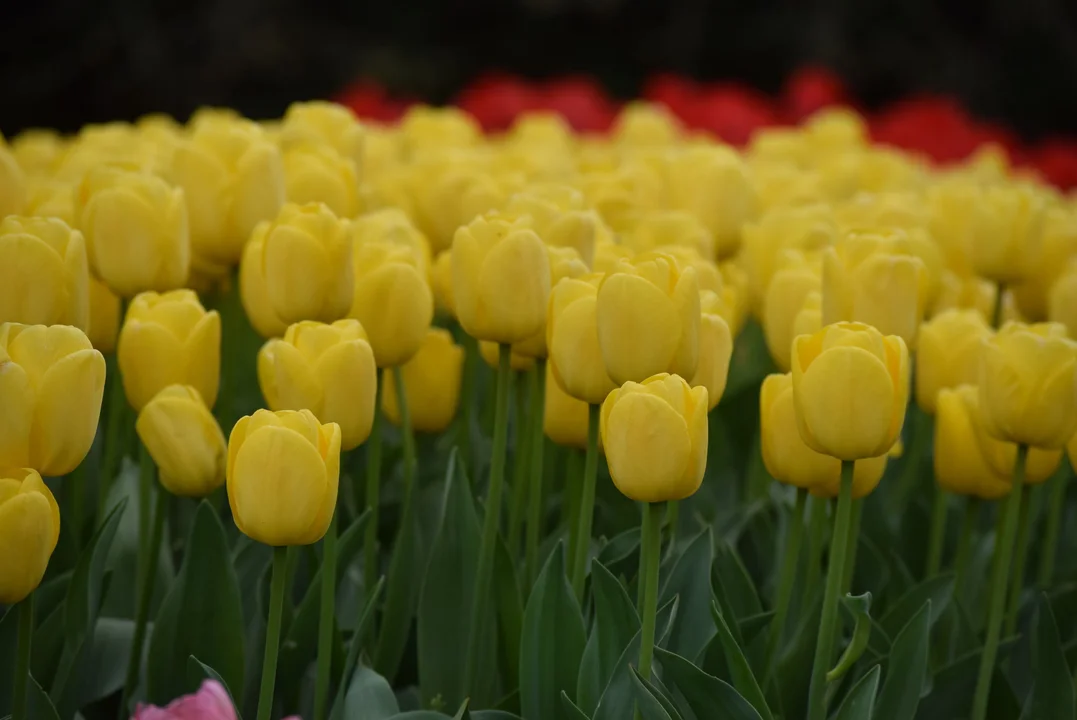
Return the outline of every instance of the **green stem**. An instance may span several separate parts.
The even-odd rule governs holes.
[[[970,495],[965,502],[957,548],[954,561],[954,609],[956,614],[960,612],[957,606],[961,601],[961,589],[965,587],[965,582],[972,545],[973,535],[979,519],[981,501],[976,497]],[[952,624],[950,632],[948,659],[952,662],[956,655],[958,634],[959,615],[954,615],[958,619]]]
[[[476,475],[476,467],[471,452],[471,436],[472,420],[477,393],[475,392],[477,367],[476,366],[478,350],[476,343],[467,333],[460,331],[460,342],[465,351],[461,395],[461,400],[458,443],[461,457],[473,483],[477,482]]]
[[[545,367],[546,359],[539,359],[531,377],[530,390],[531,438],[530,442],[531,456],[529,488],[528,513],[525,548],[526,587],[529,591],[537,577],[539,544],[544,516],[543,492],[545,443],[544,438],[544,405],[546,376]]]
[[[645,679],[650,679],[655,637],[659,578],[659,565],[661,549],[661,534],[663,503],[645,503],[641,529],[640,584],[643,589],[642,594],[641,619],[642,625],[638,673]],[[637,706],[635,718],[641,717]]]
[[[863,514],[863,500],[852,500],[852,518],[849,526],[847,552],[840,595],[850,592],[855,573],[860,531]]]
[[[807,489],[797,488],[795,505],[787,527],[786,541],[782,560],[775,605],[775,615],[771,623],[764,658],[764,684],[768,683],[773,669],[773,663],[783,634],[797,571],[797,562],[804,526],[803,516],[807,497]]]
[[[826,720],[826,675],[829,670],[834,650],[835,634],[838,613],[839,597],[844,575],[852,511],[852,489],[855,461],[842,461],[840,487],[833,529],[822,613],[811,678],[808,713],[808,720]]]
[[[333,635],[335,619],[336,573],[337,549],[337,514],[335,511],[323,540],[323,556],[322,560],[320,610],[317,653],[317,672],[315,680],[314,709],[314,720],[325,720],[331,675]]]
[[[516,557],[520,547],[520,537],[528,494],[526,487],[529,477],[532,414],[526,410],[526,401],[528,394],[527,377],[529,373],[516,373],[514,386],[515,398],[512,409],[513,419],[512,426],[515,432],[515,446],[511,493],[512,497],[506,543],[511,557]]]
[[[147,623],[152,602],[165,523],[171,494],[162,487],[158,487],[152,525],[152,536],[148,544],[143,544],[141,549],[147,556],[142,568],[133,639],[130,651],[126,679],[119,709],[119,720],[128,717],[129,710],[128,704],[137,685],[139,677]],[[151,462],[151,482],[153,477],[153,467]]]
[[[95,526],[104,520],[106,512],[106,506],[111,484],[117,470],[116,465],[122,458],[125,445],[122,440],[124,423],[129,411],[120,373],[114,357],[110,357],[109,372],[106,382],[108,393],[106,407],[105,434],[103,440],[102,458],[99,468],[97,504]]]
[[[1032,495],[1032,486],[1024,485],[1020,498],[1021,507],[1020,511],[1016,546],[1013,561],[1013,568],[1010,578],[1009,602],[1004,625],[1004,635],[1009,636],[1015,632],[1017,627],[1027,559],[1027,551],[1031,533]]]
[[[928,552],[925,567],[925,577],[932,577],[938,573],[941,567],[946,528],[948,495],[942,487],[936,484],[933,503]]]
[[[371,431],[366,450],[367,455],[365,507],[369,510],[370,514],[365,530],[364,543],[364,589],[369,590],[375,583],[379,574],[378,551],[378,535],[380,495],[381,455],[381,425],[383,414],[381,407],[384,388],[384,377],[380,372],[376,390],[374,413]],[[406,398],[398,396],[398,407],[403,408],[407,405]],[[356,483],[357,491],[360,484]]]
[[[266,638],[257,716],[257,720],[269,720],[272,714],[283,611],[286,587],[288,547],[274,547],[273,551],[272,572],[269,611],[267,623]]]
[[[465,660],[465,691],[471,693],[480,650],[482,631],[487,625],[485,615],[493,567],[494,553],[499,532],[504,476],[511,375],[511,346],[500,343],[493,440],[489,484],[485,506],[483,532],[469,624],[467,652]]]
[[[586,574],[587,559],[590,546],[594,509],[597,475],[599,422],[601,406],[597,404],[589,404],[588,441],[578,519],[578,529],[572,566],[572,585],[577,598],[582,601]]]
[[[1001,324],[1003,312],[1005,291],[1005,284],[1000,281],[997,285],[996,292],[992,314],[991,323],[992,328],[999,328]]]
[[[1047,517],[1042,544],[1042,548],[1037,576],[1037,585],[1042,591],[1050,588],[1053,582],[1058,543],[1065,500],[1067,484],[1072,473],[1066,470],[1061,470],[1051,481],[1050,493],[1048,502]]]
[[[147,448],[139,443],[139,478],[138,509],[139,548],[137,573],[140,586],[142,584],[152,550],[146,545],[146,539],[150,537],[152,521],[151,508],[155,482],[156,468]]]
[[[671,554],[675,551],[676,543],[677,528],[679,523],[679,509],[680,505],[679,501],[668,501],[666,524],[669,530],[669,538],[670,544],[667,552]]]
[[[1004,508],[1000,513],[1000,529],[991,576],[987,632],[979,669],[971,720],[985,720],[991,684],[1001,633],[1007,585],[1016,529],[1020,511],[1020,497],[1023,490],[1028,449],[1027,445],[1019,444],[1014,469],[1012,487]]]
[[[30,663],[34,623],[33,592],[18,604],[18,628],[16,660],[13,691],[12,720],[28,720],[27,707],[27,694],[30,677]]]
[[[576,478],[581,477],[583,473],[583,455],[575,448],[568,448],[566,453],[564,489],[562,495],[562,507],[565,513],[565,520],[568,530],[568,554],[570,569],[574,561],[578,542],[580,497]]]
[[[809,513],[808,564],[806,596],[810,598],[814,595],[821,575],[821,564],[826,524],[826,500],[812,495],[809,499],[810,508]]]

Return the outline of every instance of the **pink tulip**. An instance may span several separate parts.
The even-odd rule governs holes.
[[[197,693],[176,699],[165,708],[139,705],[132,720],[237,720],[237,715],[227,691],[220,683],[214,680],[205,680]],[[300,720],[297,715],[285,720]]]

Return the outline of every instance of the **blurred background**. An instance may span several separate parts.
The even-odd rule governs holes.
[[[230,105],[253,117],[277,117],[292,100],[333,96],[358,78],[374,81],[395,96],[440,103],[454,99],[469,82],[493,70],[541,79],[571,74],[592,76],[617,99],[636,96],[655,73],[676,73],[700,80],[741,82],[768,93],[777,91],[794,70],[808,63],[830,69],[846,82],[851,94],[870,109],[915,93],[952,95],[977,117],[1009,126],[1027,140],[1077,132],[1077,2],[1071,0],[418,0],[67,0],[3,0],[5,37],[0,47],[0,130],[9,136],[28,126],[51,126],[70,131],[83,124],[163,111],[184,119],[197,105]]]

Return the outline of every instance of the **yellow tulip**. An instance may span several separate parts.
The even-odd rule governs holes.
[[[287,199],[294,203],[322,202],[340,217],[352,217],[360,211],[360,202],[357,172],[354,162],[338,153],[333,147],[326,144],[306,143],[290,147],[285,151],[283,161]]]
[[[939,292],[929,316],[933,317],[952,309],[977,311],[986,321],[991,321],[998,290],[998,285],[978,276],[973,275],[961,276],[946,269],[941,275]]]
[[[137,434],[159,470],[159,479],[164,488],[173,495],[198,498],[205,497],[224,484],[227,450],[223,432],[195,387],[180,385],[171,385],[162,390],[139,412],[136,423]]]
[[[574,139],[572,129],[559,113],[540,110],[522,112],[517,116],[507,134],[507,140],[512,143],[528,146],[539,146],[545,148],[570,149]]]
[[[1023,316],[1035,321],[1049,319],[1050,290],[1065,270],[1070,259],[1077,258],[1077,203],[1071,206],[1059,205],[1052,206],[1045,210],[1042,237],[1037,265],[1031,279],[1016,285],[1012,289],[1017,308]]]
[[[27,197],[26,179],[25,174],[14,156],[0,137],[0,218],[10,214],[15,214],[23,212]]]
[[[1057,449],[1063,447],[1077,430],[1077,342],[1066,338],[1065,327],[1055,322],[1031,325],[1009,322],[986,345],[980,388],[980,400],[988,433],[999,439],[1043,449]]]
[[[604,222],[615,232],[629,232],[640,216],[660,206],[661,180],[655,171],[642,165],[625,163],[612,170],[586,173],[578,178],[577,183],[588,202],[598,213]]]
[[[787,373],[791,365],[791,354],[792,342],[796,335],[795,323],[808,295],[813,292],[819,293],[822,289],[821,270],[821,258],[815,254],[807,255],[799,251],[784,250],[780,268],[772,275],[763,306],[762,324],[769,353],[780,370]]]
[[[364,128],[350,109],[340,104],[324,101],[308,101],[292,103],[286,111],[280,127],[280,142],[285,149],[309,143],[325,143],[331,146],[343,157],[351,161],[357,173],[363,171],[365,134]]]
[[[563,278],[580,278],[588,274],[588,268],[574,248],[547,246],[551,275],[551,287],[555,287]],[[545,321],[542,328],[539,332],[524,340],[514,344],[512,348],[512,353],[533,358],[545,358],[548,354],[546,323]]]
[[[185,193],[189,219],[192,250],[195,254],[222,265],[233,265],[240,259],[243,248],[258,222],[275,218],[285,200],[285,174],[280,151],[254,122],[234,120],[201,123],[188,140],[181,141],[173,155],[169,176]]]
[[[452,245],[456,230],[481,215],[502,208],[507,200],[508,192],[486,167],[466,160],[459,162],[435,159],[427,159],[411,165],[411,200],[417,222],[429,239],[433,250],[440,251]]]
[[[1012,470],[1000,475],[988,461],[985,453],[987,442],[999,442],[989,438],[984,429],[978,389],[970,384],[941,389],[938,395],[935,423],[934,454],[934,469],[936,481],[942,489],[956,494],[971,495],[990,500],[1002,498],[1009,493],[1011,486]]]
[[[115,349],[120,328],[121,314],[121,299],[111,291],[106,284],[91,276],[89,280],[89,326],[87,330],[87,335],[96,349],[103,353],[112,353]]]
[[[551,292],[546,330],[550,372],[556,383],[571,397],[590,404],[600,404],[616,386],[606,370],[599,343],[596,311],[598,287],[604,276],[600,273],[593,273],[583,277],[560,280]]]
[[[972,268],[976,273],[997,283],[1014,284],[1030,279],[1034,276],[1042,249],[1042,239],[1046,208],[1045,197],[1041,191],[1027,186],[1011,185],[985,188],[978,204],[974,224],[974,240],[971,247]]]
[[[413,429],[420,432],[437,433],[444,431],[455,417],[459,401],[465,352],[462,347],[454,343],[451,333],[441,328],[430,328],[418,352],[404,365],[394,371],[403,373],[407,402]],[[387,418],[395,425],[400,425],[400,409],[393,378],[389,376],[390,370],[386,369],[383,374],[383,395],[382,408]]]
[[[837,235],[837,226],[830,207],[821,203],[784,208],[766,213],[757,222],[744,225],[743,234],[742,264],[747,275],[752,307],[757,315],[761,315],[765,297],[771,279],[778,266],[781,249],[801,250],[806,252],[819,251],[835,242]]]
[[[387,242],[395,246],[403,247],[411,251],[418,259],[420,269],[426,274],[430,273],[432,261],[432,251],[428,240],[404,211],[395,207],[389,207],[367,212],[349,223],[349,227],[354,243],[375,242]]]
[[[919,346],[916,358],[916,401],[922,411],[933,415],[936,407],[936,398],[940,390],[963,384],[977,384],[980,375],[984,344],[993,333],[981,314],[973,310],[948,310],[922,325]]]
[[[667,146],[675,144],[681,137],[683,132],[680,122],[665,106],[659,104],[636,101],[625,106],[618,116],[611,131],[611,140],[616,143],[633,147]]]
[[[607,371],[614,382],[641,381],[655,374],[667,372],[690,378],[695,376],[699,358],[700,296],[696,273],[692,267],[682,269],[671,255],[648,253],[618,263],[600,283],[596,301],[596,311],[600,349]]]
[[[340,466],[341,432],[336,423],[320,424],[310,410],[296,411],[278,411],[258,410],[253,415],[241,418],[232,430],[228,445],[227,490],[233,517],[238,529],[253,540],[272,546],[310,545],[322,539],[336,510]]]
[[[587,447],[589,427],[589,404],[574,397],[565,392],[555,377],[552,363],[547,362],[543,420],[544,433],[550,440],[559,445],[583,449]],[[597,446],[601,449],[601,435]]]
[[[512,216],[527,215],[533,228],[543,241],[552,246],[574,248],[587,266],[591,267],[594,260],[597,227],[600,221],[596,213],[588,209],[581,192],[571,186],[554,184],[533,185],[509,198],[505,208],[506,214]]]
[[[631,231],[624,235],[624,244],[637,253],[653,251],[666,246],[685,246],[698,252],[699,256],[709,261],[715,257],[715,247],[713,234],[695,216],[685,211],[669,210],[649,212],[641,216],[634,225]]]
[[[803,335],[813,335],[822,328],[822,293],[817,291],[808,293],[805,297],[802,306],[796,315],[793,324],[793,338]]]
[[[445,250],[437,255],[430,272],[430,281],[435,301],[436,308],[450,317],[455,317],[455,304],[452,289],[452,263],[451,250]]]
[[[851,233],[838,245],[825,249],[823,256],[823,324],[827,325],[842,321],[860,322],[875,326],[881,333],[900,336],[908,346],[914,347],[922,316],[921,289],[922,276],[925,271],[923,262],[918,257],[890,252],[886,238],[873,234]]]
[[[810,156],[814,158],[826,157],[837,152],[849,151],[864,147],[869,143],[868,129],[864,118],[855,111],[845,107],[831,107],[816,112],[802,126],[804,140]]]
[[[700,220],[713,236],[714,249],[718,257],[727,257],[736,253],[741,244],[741,232],[744,225],[756,217],[759,205],[756,191],[744,161],[735,150],[718,144],[691,149],[671,156],[665,165],[669,207],[689,211]]]
[[[739,262],[730,260],[720,263],[718,267],[722,278],[722,290],[721,294],[722,306],[727,309],[721,314],[730,326],[731,333],[735,337],[739,335],[747,319],[750,307],[749,286],[747,274]]]
[[[426,152],[435,152],[450,148],[459,148],[477,145],[482,140],[482,132],[476,121],[469,115],[454,107],[438,108],[416,104],[410,108],[400,122],[399,129],[405,153],[410,157],[416,157]]]
[[[733,340],[729,325],[721,314],[722,302],[714,292],[703,290],[700,299],[702,311],[699,340],[699,358],[696,372],[690,383],[694,387],[704,387],[708,390],[709,411],[717,406],[723,396],[726,385],[733,346]]]
[[[612,270],[620,260],[626,260],[631,258],[635,255],[632,250],[626,246],[610,240],[609,241],[596,242],[594,258],[592,265],[593,272],[604,274]]]
[[[815,451],[847,461],[877,457],[888,452],[897,440],[903,425],[908,398],[908,351],[901,337],[883,335],[873,327],[862,323],[842,322],[826,326],[813,335],[798,336],[794,341],[792,356],[793,389],[800,434],[805,443]]]
[[[763,217],[773,212],[780,212],[791,208],[812,206],[828,202],[832,198],[819,171],[802,168],[792,164],[767,161],[752,162],[751,169]]]
[[[58,540],[60,531],[60,515],[57,502],[37,471],[28,469],[10,469],[0,472],[0,604],[12,606],[27,598],[40,584]]]
[[[128,308],[117,342],[117,359],[128,401],[138,412],[160,391],[171,384],[190,385],[198,390],[207,406],[212,407],[217,399],[220,370],[221,322],[217,311],[206,311],[192,290],[177,290],[162,294],[147,292],[136,296]]]
[[[717,263],[705,257],[694,247],[685,245],[667,245],[657,247],[652,251],[672,256],[682,268],[691,267],[695,270],[698,284],[701,291],[710,291],[723,297],[727,296],[722,270]],[[729,298],[733,297],[729,293]]]
[[[241,283],[248,286],[243,303],[254,323],[268,327],[271,323],[254,320],[254,316],[269,311],[285,324],[305,320],[331,322],[346,315],[353,299],[352,245],[346,222],[340,220],[322,203],[310,203],[305,205],[286,204],[273,222],[262,223],[255,230],[245,249],[241,263]],[[268,308],[251,308],[264,302]]]
[[[266,277],[262,263],[264,242],[254,243],[253,238],[264,238],[270,224],[264,222],[256,228],[251,242],[245,247],[239,269],[239,287],[241,303],[249,321],[258,334],[265,338],[281,337],[289,326],[276,313],[270,303]]]
[[[977,208],[981,200],[983,188],[980,184],[963,179],[945,179],[928,188],[925,198],[928,217],[928,228],[943,255],[946,266],[959,277],[970,277],[973,273],[971,253],[976,231],[976,218]]]
[[[1050,292],[1048,316],[1049,320],[1064,325],[1071,339],[1077,340],[1077,258],[1070,263],[1067,270],[1057,278]]]
[[[105,376],[104,358],[99,351],[93,349],[88,338],[77,328],[63,325],[49,326],[8,323],[0,325],[0,419],[0,467],[31,467],[46,476],[62,476],[74,470],[88,453],[97,430],[103,395]]]
[[[76,216],[87,243],[90,264],[96,275],[106,282],[115,293],[128,298],[147,290],[164,291],[182,287],[187,279],[191,262],[191,252],[186,205],[183,191],[152,175],[104,166],[91,171],[81,184],[76,200]]]
[[[703,387],[692,388],[679,376],[662,373],[646,379],[643,383],[628,382],[611,392],[601,406],[600,431],[611,477],[618,490],[632,500],[643,502],[658,502],[684,499],[694,494],[701,484],[706,466],[708,445],[707,390]]]
[[[85,244],[82,235],[57,218],[9,216],[0,221],[0,322],[18,322],[28,324],[64,324],[73,325],[85,331],[89,323],[88,291],[89,275]]]
[[[57,218],[72,227],[76,225],[74,197],[74,192],[72,184],[66,181],[54,179],[50,177],[35,177],[27,180],[27,198],[24,207],[24,214],[32,216],[46,218]]]
[[[761,447],[764,463],[770,475],[780,482],[808,490],[821,497],[836,497],[840,488],[840,462],[837,458],[816,452],[803,441],[798,431],[791,373],[768,375],[763,383],[760,394]],[[871,493],[877,486],[886,468],[888,457],[884,454],[876,457],[859,460],[855,465],[852,492],[853,498],[859,498]]]
[[[535,335],[545,326],[547,304],[551,283],[551,273],[548,250],[537,234],[521,220],[511,222],[495,212],[478,218],[456,231],[452,248],[453,295],[459,322],[466,332],[477,339],[503,343],[515,343]]]
[[[434,302],[424,258],[411,245],[398,241],[397,235],[408,230],[418,233],[409,223],[402,226],[384,222],[386,210],[369,216],[365,216],[353,223],[353,243],[352,259],[355,282],[353,298],[348,316],[359,320],[368,336],[378,367],[390,367],[404,364],[418,351],[433,320]]]
[[[11,140],[10,150],[24,172],[28,175],[52,175],[65,153],[65,140],[56,130],[33,128],[21,132]]]
[[[276,411],[308,409],[322,422],[336,424],[339,428],[341,445],[346,451],[361,445],[370,435],[373,419],[377,378],[374,355],[363,327],[355,319],[345,319],[328,324],[311,321],[303,321],[289,326],[282,339],[273,339],[264,344],[258,354],[257,370],[260,387],[270,409]]]

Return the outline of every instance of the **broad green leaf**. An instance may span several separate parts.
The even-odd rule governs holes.
[[[774,609],[741,619],[737,622],[739,636],[743,638],[746,643],[750,643],[763,629],[768,628],[776,613]]]
[[[730,685],[700,669],[685,658],[657,647],[655,657],[661,666],[665,683],[679,691],[698,720],[762,720],[757,710]]]
[[[650,679],[644,679],[633,666],[632,671],[635,682],[634,688],[637,693],[637,701],[645,717],[652,717],[656,720],[682,720],[682,716],[675,706],[668,692],[659,687],[660,683],[656,675],[652,674]],[[645,693],[651,698],[658,703],[662,712],[658,713],[648,699],[640,697],[640,693]]]
[[[611,538],[600,550],[595,558],[614,574],[627,574],[635,572],[638,567],[638,553],[640,542],[640,529],[638,524]]]
[[[565,720],[591,720],[588,715],[581,710],[573,703],[568,694],[562,691],[561,696],[561,708],[564,714]]]
[[[782,712],[786,718],[806,717],[806,705],[822,606],[822,589],[818,588],[805,605],[797,621],[793,638],[778,658],[778,671],[776,676],[782,680],[778,684],[781,697]]]
[[[59,714],[48,695],[33,677],[31,677],[29,683],[27,691],[27,717],[33,720],[59,720]]]
[[[65,718],[80,708],[111,695],[121,689],[126,678],[129,655],[134,633],[134,621],[109,618],[100,618],[75,657],[69,679],[55,701],[57,712]]]
[[[346,678],[352,677],[357,666],[360,652],[375,610],[384,588],[385,580],[383,575],[370,591],[361,606],[351,643],[344,665],[344,670],[341,677]],[[344,713],[346,683],[341,682],[338,686],[330,713],[331,720],[337,720]]]
[[[566,576],[563,548],[558,547],[551,555],[539,576],[527,604],[524,614],[520,653],[520,673],[519,682],[522,716],[528,720],[542,720],[556,716],[561,691],[573,689],[576,685],[581,657],[586,640],[583,618],[572,588]]]
[[[932,603],[929,599],[896,636],[888,658],[886,678],[879,695],[878,708],[872,720],[913,720],[923,692],[925,672],[927,671],[929,651],[929,637]]]
[[[917,711],[917,720],[936,720],[940,718],[961,718],[971,708],[982,652],[980,648],[961,656],[934,675],[931,692],[921,702]],[[991,713],[993,720],[1005,718],[1017,718],[1021,710],[1008,683],[997,671],[992,686]],[[1011,654],[1016,644],[1016,638],[1008,638],[1000,643],[997,664],[1001,667]]]
[[[188,540],[182,567],[156,618],[150,640],[145,678],[148,700],[162,706],[176,697],[197,690],[198,684],[191,681],[186,671],[189,656],[193,655],[216,670],[231,688],[243,688],[245,666],[244,637],[245,620],[238,581],[230,559],[224,529],[215,511],[206,500],[198,507]]]
[[[1028,711],[1028,718],[1050,718],[1054,720],[1073,720],[1076,716],[1073,681],[1062,647],[1056,622],[1048,600],[1044,593],[1039,604],[1033,643],[1033,665],[1035,669],[1035,678]]]
[[[709,612],[712,596],[710,569],[713,561],[713,534],[709,527],[694,538],[677,561],[671,572],[664,579],[659,596],[661,603],[679,595],[678,617],[669,640],[668,649],[682,656],[696,659],[716,632]]]
[[[729,621],[736,621],[759,614],[764,610],[753,582],[738,553],[727,541],[720,539],[716,544],[717,551],[713,568],[713,579],[723,590],[733,616]]]
[[[594,560],[591,567],[592,594],[594,599],[594,622],[580,666],[580,673],[577,688],[577,701],[584,712],[593,713],[597,706],[602,693],[613,674],[616,663],[634,635],[640,631],[640,618],[624,587],[606,568],[600,561]]]
[[[846,696],[834,720],[872,720],[876,694],[878,687],[881,670],[880,665],[874,665],[852,688]]]
[[[730,668],[734,685],[740,694],[750,702],[764,720],[772,720],[772,715],[767,704],[763,691],[756,679],[748,661],[729,628],[723,617],[716,601],[712,601],[711,608],[711,613],[719,638],[722,643],[727,662]]]
[[[344,717],[348,720],[382,720],[399,715],[400,709],[394,694],[387,680],[367,666],[360,666],[356,670],[348,686],[344,706]]]
[[[404,510],[399,522],[399,527],[387,576],[386,593],[374,663],[379,672],[392,681],[396,676],[408,642],[417,605],[426,563],[425,553],[419,539],[420,528],[416,525],[421,521],[413,499]]]
[[[633,692],[635,696],[637,709],[644,720],[673,720],[662,704],[643,683],[638,671],[633,667],[630,676]]]
[[[213,680],[221,684],[227,693],[234,706],[238,705],[229,685],[220,675],[216,670],[202,662],[192,654],[188,661],[188,673],[198,677]],[[242,720],[237,709],[237,720]]]
[[[79,558],[71,578],[65,602],[65,629],[67,646],[75,653],[96,621],[105,590],[104,577],[109,553],[118,528],[119,522],[127,503],[124,499],[114,507],[96,531]]]
[[[494,588],[498,621],[500,652],[500,667],[504,677],[512,678],[519,677],[520,643],[523,626],[523,602],[514,564],[502,538],[498,536],[495,548],[494,575]]]
[[[921,609],[926,601],[931,600],[931,614],[929,620],[929,626],[934,624],[949,605],[952,596],[954,579],[952,574],[942,574],[928,579],[910,590],[895,603],[880,618],[879,625],[888,637],[895,641],[897,635]],[[882,649],[890,646],[886,645]]]

